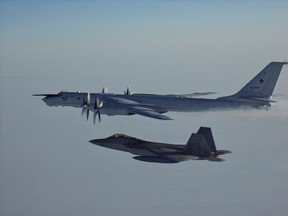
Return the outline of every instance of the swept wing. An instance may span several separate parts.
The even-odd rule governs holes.
[[[107,102],[109,101],[114,106],[120,107],[122,109],[126,109],[128,113],[133,114],[141,115],[143,116],[161,120],[173,120],[173,119],[169,117],[162,114],[160,114],[168,111],[164,110],[162,109],[164,108],[153,105],[142,103],[137,102],[132,100],[114,97],[112,96],[111,95],[108,99],[104,97],[102,99],[104,102],[104,107],[105,105],[105,101]]]
[[[140,115],[156,119],[163,120],[173,120],[173,119],[167,116],[163,115],[156,111],[150,108],[143,107],[139,105],[140,106],[133,106],[128,108],[129,112],[131,112],[131,113]]]

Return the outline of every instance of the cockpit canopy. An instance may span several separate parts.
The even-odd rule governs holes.
[[[123,134],[117,133],[119,134],[115,134],[109,137],[110,138],[132,138],[130,136]]]
[[[57,96],[61,97],[62,95],[63,97],[63,91],[59,92],[58,91]]]

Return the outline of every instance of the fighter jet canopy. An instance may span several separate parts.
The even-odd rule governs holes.
[[[130,136],[123,134],[117,133],[119,134],[115,134],[109,137],[110,138],[132,138]]]

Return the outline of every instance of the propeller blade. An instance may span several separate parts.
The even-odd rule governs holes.
[[[88,121],[89,117],[89,109],[86,109],[86,118]]]
[[[81,107],[85,107],[85,106],[87,103],[85,99],[86,98],[82,98],[83,103],[82,103]]]
[[[103,104],[99,99],[97,96],[95,99],[94,108],[98,110],[99,109],[103,106]]]
[[[82,109],[81,116],[85,115],[84,114],[86,109],[83,107]]]
[[[99,111],[95,112],[94,111],[93,118],[93,124],[95,125],[97,118],[98,115],[99,124],[101,121],[101,115]]]
[[[96,97],[95,102],[95,106],[98,110],[99,106],[99,101],[98,97]]]
[[[82,98],[83,102],[81,106],[82,107],[86,107],[90,105],[90,93],[87,93],[87,98],[85,99],[86,98]]]
[[[82,116],[83,116],[85,112],[86,114],[86,118],[88,121],[89,117],[89,113],[90,97],[90,93],[87,93],[87,98],[85,98],[87,99],[83,98],[83,104],[81,105],[82,109],[81,117]]]
[[[101,115],[99,111],[98,110],[98,114],[99,124],[101,121]]]
[[[94,126],[96,122],[96,117],[97,113],[95,112],[94,111],[93,118],[93,122]]]
[[[90,105],[90,93],[88,91],[87,96],[87,105]]]
[[[94,105],[92,109],[94,113],[93,114],[93,121],[94,125],[96,123],[97,115],[98,115],[99,122],[101,122],[101,115],[100,110],[103,105],[103,102],[100,101],[98,97],[95,97],[95,100]]]

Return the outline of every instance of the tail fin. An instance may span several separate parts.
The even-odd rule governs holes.
[[[238,92],[231,97],[242,98],[253,98],[264,99],[268,99],[270,98],[272,94],[279,76],[282,69],[283,65],[288,64],[287,62],[271,62],[259,73],[249,82]]]
[[[213,137],[211,130],[211,128],[201,127],[200,128],[197,133],[198,134],[192,133],[187,143],[185,148],[185,152],[197,156],[210,156],[212,152],[216,152],[216,149]]]
[[[212,133],[212,132],[211,128],[207,127],[200,127],[197,133],[198,134],[202,134],[205,138],[209,147],[212,152],[216,152],[216,150],[217,152],[216,147]]]

